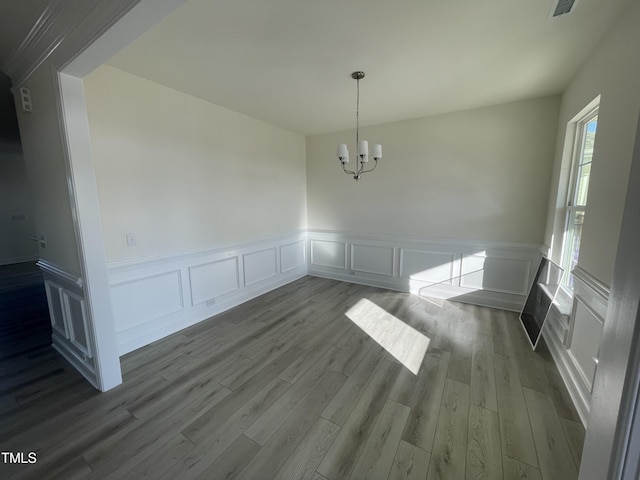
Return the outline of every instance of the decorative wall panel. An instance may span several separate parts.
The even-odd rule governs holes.
[[[393,276],[394,270],[394,248],[386,246],[376,246],[353,244],[351,247],[351,270],[367,273],[371,273],[380,275]]]
[[[189,268],[189,275],[191,290],[191,305],[194,306],[217,298],[224,295],[232,292],[240,288],[238,265],[238,257],[229,258],[208,263],[191,266]]]
[[[310,264],[314,266],[328,267],[342,269],[346,269],[347,265],[346,249],[346,245],[344,242],[334,241],[316,240],[312,239],[310,242],[310,247],[311,253]]]
[[[270,278],[276,276],[278,272],[277,252],[276,247],[249,253],[243,255],[245,286],[249,286]]]

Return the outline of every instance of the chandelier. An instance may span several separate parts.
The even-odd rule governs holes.
[[[356,138],[357,158],[354,171],[346,169],[346,166],[349,162],[349,153],[346,144],[339,144],[337,151],[337,156],[345,173],[352,175],[357,182],[363,174],[373,171],[376,168],[378,160],[382,159],[382,148],[380,144],[373,145],[372,154],[370,155],[367,140],[360,140],[359,137],[359,81],[365,77],[365,73],[361,71],[351,73],[351,77],[357,81],[357,98],[356,121]],[[373,159],[374,163],[373,167],[365,170],[365,166],[369,161],[370,156]]]

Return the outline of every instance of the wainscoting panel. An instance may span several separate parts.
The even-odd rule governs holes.
[[[400,254],[400,269],[399,276],[403,278],[409,278],[419,282],[452,285],[455,276],[456,264],[455,254],[447,253],[406,249],[401,249]]]
[[[109,278],[119,352],[122,355],[215,315],[257,296],[307,275],[306,252],[306,233],[301,231],[290,234],[252,242],[224,245],[208,249],[159,256],[151,258],[109,264]]]
[[[62,294],[64,304],[69,320],[69,339],[74,346],[85,356],[89,358],[93,357],[92,345],[91,338],[93,338],[88,320],[84,298],[69,291],[63,291]]]
[[[189,267],[189,275],[191,290],[191,305],[195,306],[233,292],[240,288],[238,265],[238,257],[234,257]]]
[[[275,276],[277,275],[278,271],[277,249],[274,247],[243,255],[245,286],[250,286]]]
[[[566,346],[569,339],[569,315],[563,315],[555,305],[553,305],[549,312],[546,323],[545,330],[549,330],[554,335],[556,340],[559,341],[562,346]]]
[[[596,370],[603,324],[607,309],[609,292],[607,287],[599,282],[581,267],[577,267],[573,272],[574,283],[573,304],[568,316],[560,315],[556,307],[552,308],[551,327],[543,329],[543,335],[556,364],[585,426],[589,417],[592,385]]]
[[[117,331],[128,329],[148,322],[156,318],[167,316],[183,310],[184,306],[181,273],[180,269],[144,277],[113,285],[111,289],[113,312]]]
[[[306,248],[305,241],[301,240],[290,244],[280,246],[280,272],[284,273],[301,267],[305,267],[306,259]]]
[[[311,266],[326,267],[345,270],[347,267],[347,245],[345,242],[333,241],[328,241],[317,239],[310,239],[310,252],[311,250],[310,260]]]
[[[532,277],[533,265],[537,266],[541,255],[539,245],[521,244],[504,244],[493,242],[438,241],[334,231],[309,230],[310,254],[309,273],[313,275],[410,292],[420,295],[454,300],[497,308],[519,311],[524,303]]]
[[[353,244],[351,246],[351,270],[361,272],[389,276],[393,276],[394,268],[394,248],[385,246],[376,246]]]
[[[63,287],[50,280],[45,280],[45,288],[53,331],[57,332],[62,337],[69,340],[69,335],[67,327],[64,322],[66,317],[63,313],[63,304],[62,295]]]
[[[530,266],[532,262],[528,259],[482,255],[462,255],[462,263],[461,286],[478,290],[483,290],[518,295],[524,295],[528,294]]]
[[[52,346],[70,363],[93,385],[98,388],[94,356],[94,337],[86,307],[86,303],[82,281],[78,276],[46,261],[40,259],[36,264],[42,269],[52,326]]]
[[[598,316],[595,312],[588,307],[580,296],[576,295],[574,298],[574,306],[572,318],[572,329],[568,350],[589,392],[592,392],[592,385],[596,368],[596,361],[599,351],[599,346],[603,325],[603,319]]]

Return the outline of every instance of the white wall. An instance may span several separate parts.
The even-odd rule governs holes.
[[[151,82],[108,66],[102,66],[85,78],[85,85],[94,159],[108,263],[212,247],[217,245],[249,241],[294,232],[306,227],[305,140],[302,136]],[[135,233],[138,245],[127,247],[126,233]]]
[[[306,275],[306,183],[305,140],[303,136],[229,110],[108,66],[102,66],[84,79],[94,161],[109,271],[109,278],[119,354],[123,354],[207,318],[272,289]],[[137,245],[127,246],[126,233],[135,233]]]
[[[32,260],[37,258],[37,244],[28,238],[35,236],[35,227],[33,221],[30,194],[26,180],[24,163],[22,159],[22,154],[0,154],[0,233],[0,265]]]
[[[16,109],[20,128],[27,179],[31,193],[36,234],[46,236],[46,248],[39,248],[39,257],[75,275],[80,275],[79,255],[73,220],[65,156],[61,135],[57,101],[58,95],[50,66],[45,64],[34,73],[23,86],[30,89],[34,111],[25,113],[17,102]]]
[[[636,1],[615,26],[611,33],[591,56],[563,93],[558,126],[557,143],[545,239],[545,243],[552,247],[552,255],[555,260],[560,260],[564,215],[561,209],[564,204],[567,178],[566,171],[561,172],[564,142],[567,123],[597,96],[601,95],[599,116],[589,189],[588,202],[580,249],[579,266],[605,285],[610,285],[612,277],[618,238],[622,217],[626,189],[633,149],[635,130],[640,109],[640,64],[637,51],[640,44],[640,5]]]
[[[376,171],[364,176],[358,183],[342,172],[335,154],[337,143],[347,143],[353,158],[355,136],[354,130],[307,137],[307,160],[308,222],[310,228],[451,239],[509,242],[542,243],[553,159],[559,103],[559,97],[542,98],[362,128],[360,137],[383,145],[383,158]]]

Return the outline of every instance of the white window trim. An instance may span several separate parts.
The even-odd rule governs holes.
[[[575,198],[577,191],[578,181],[577,177],[579,170],[579,163],[584,153],[584,148],[585,126],[599,114],[600,95],[594,100],[569,122],[569,126],[572,127],[573,147],[569,158],[571,163],[566,192],[566,198],[564,204],[563,238],[561,248],[560,266],[565,270],[565,275],[571,275],[571,271],[567,271],[569,265],[567,261],[568,247],[569,249],[568,226],[574,212],[586,212],[586,205],[575,205]],[[569,299],[573,299],[573,291],[564,282],[564,277],[561,283],[560,289],[564,297]],[[567,141],[571,140],[567,137]]]

